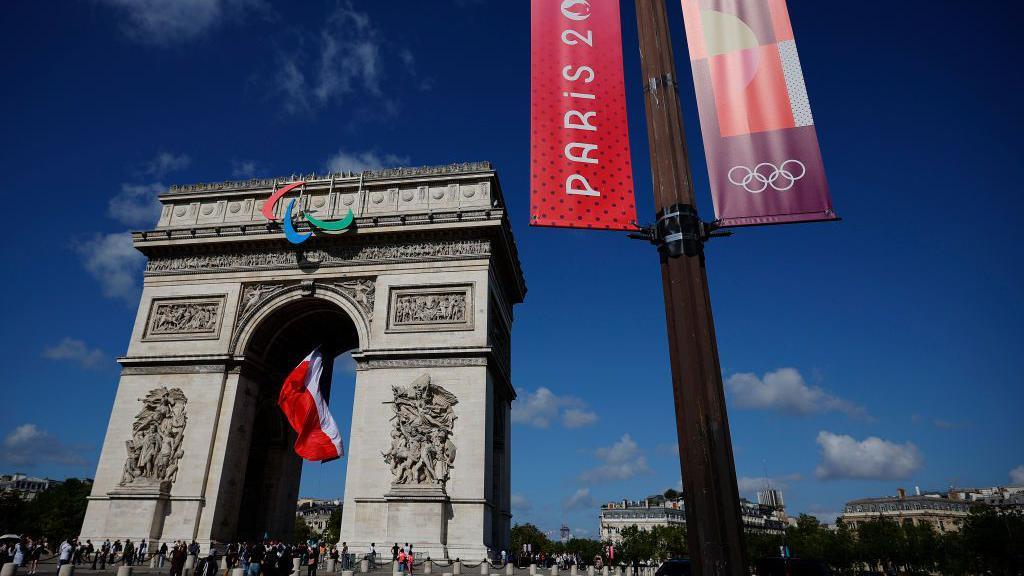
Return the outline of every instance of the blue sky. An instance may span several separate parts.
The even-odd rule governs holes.
[[[513,488],[516,518],[554,531],[563,521],[583,536],[596,533],[598,503],[678,488],[679,478],[658,261],[654,249],[616,233],[528,229],[529,3],[475,1],[266,3],[259,0],[100,0],[52,3],[6,2],[2,54],[0,181],[8,207],[0,381],[0,470],[56,476],[92,476],[119,374],[113,358],[125,352],[143,263],[125,242],[125,231],[152,225],[154,195],[169,184],[314,170],[490,160],[498,167],[530,289],[514,326]],[[1022,75],[1009,60],[1020,54],[1020,8],[915,0],[886,5],[790,0],[791,12],[836,207],[844,222],[743,230],[708,246],[709,273],[742,492],[750,496],[765,472],[784,488],[789,510],[832,517],[847,499],[893,493],[897,487],[1024,483],[1022,353],[1021,197],[1019,190]],[[640,219],[651,220],[650,180],[632,2],[622,3],[631,140]],[[703,215],[712,214],[678,5],[669,1],[693,166]],[[343,489],[343,464],[306,465],[302,494],[339,497]],[[353,375],[339,369],[331,405],[345,432]]]

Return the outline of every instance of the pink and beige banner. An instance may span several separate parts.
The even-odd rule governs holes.
[[[838,219],[833,210],[810,106],[785,0],[681,0],[716,216],[722,226],[740,226]]]

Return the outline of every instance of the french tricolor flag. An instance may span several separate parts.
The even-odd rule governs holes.
[[[339,458],[343,455],[342,439],[338,428],[320,391],[320,382],[323,360],[318,346],[292,370],[285,380],[279,395],[278,403],[292,427],[298,434],[295,446],[296,453],[306,460],[323,462]]]

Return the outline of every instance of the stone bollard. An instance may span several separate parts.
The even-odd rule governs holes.
[[[243,576],[245,575],[245,571],[241,568],[232,568],[230,572],[230,576]]]
[[[366,559],[362,559],[359,565],[359,569],[360,573],[367,573],[369,568],[369,561]]]
[[[480,574],[483,576],[489,575],[490,571],[490,566],[488,560],[483,560],[480,565]]]
[[[0,576],[15,576],[17,572],[17,565],[12,562],[8,562],[3,564],[0,568]]]
[[[132,576],[133,570],[131,566],[119,566],[116,571],[117,576]]]
[[[396,574],[399,572],[398,567],[399,569],[399,564],[397,560],[396,561],[392,561],[392,571],[391,569],[392,574]]]
[[[536,565],[531,563],[529,566],[529,572],[530,576],[536,576]]]
[[[293,558],[292,561],[293,565],[291,574],[294,576],[298,576],[300,572],[301,568],[301,558]]]
[[[556,563],[555,565],[552,565],[551,570],[551,576],[558,576],[559,570],[559,569]]]
[[[433,562],[428,559],[423,562],[422,573],[425,574],[431,574],[433,567]]]
[[[578,569],[576,564],[572,564],[570,568],[570,576],[577,576],[577,573]]]
[[[354,576],[353,571],[351,570],[343,570],[341,573],[342,576]]]
[[[453,576],[457,576],[462,574],[462,562],[457,560],[452,564],[453,572]]]
[[[184,566],[184,569],[191,570],[195,568],[196,562],[196,557],[190,554],[186,558]]]
[[[594,568],[592,565],[587,567],[587,576],[594,576]]]
[[[327,572],[332,573],[336,572],[336,560],[332,559],[329,558],[326,562],[326,568]]]
[[[74,572],[74,566],[71,564],[65,564],[59,568],[58,572],[58,576],[72,576]]]
[[[183,568],[182,575],[183,576],[192,576],[193,572],[192,568]]]
[[[508,576],[513,576],[514,574],[514,564],[510,562],[507,562],[505,566],[505,575]]]
[[[446,572],[441,576],[452,576],[454,575],[450,572]]]

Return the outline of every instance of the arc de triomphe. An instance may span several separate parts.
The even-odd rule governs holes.
[[[334,412],[342,429],[351,424],[341,537],[356,552],[371,543],[410,542],[430,557],[482,558],[486,549],[508,548],[510,533],[510,404],[516,395],[510,381],[510,334],[514,305],[524,300],[525,286],[497,175],[486,162],[445,166],[292,177],[305,182],[276,204],[277,222],[269,222],[260,214],[264,203],[286,179],[175,186],[161,196],[162,212],[155,230],[134,233],[134,246],[148,257],[142,295],[109,423],[82,532],[82,538],[147,540],[154,543],[196,539],[201,543],[290,537],[302,465],[292,448],[295,436],[275,405],[283,376],[317,344],[328,358],[350,350],[357,364],[353,414]],[[286,242],[281,229],[283,210],[291,198],[318,220],[338,220],[353,210],[355,224],[341,234],[317,234],[298,246]]]

